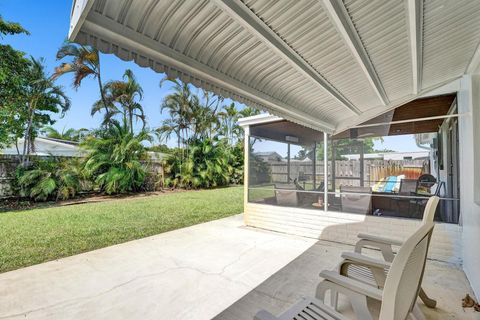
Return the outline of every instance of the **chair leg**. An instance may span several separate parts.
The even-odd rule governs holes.
[[[415,320],[426,320],[425,316],[421,310],[418,304],[419,303],[415,303],[414,307],[411,313],[410,314],[410,318],[414,319]]]
[[[334,309],[334,310],[338,311],[338,299],[339,295],[338,291],[332,289],[331,291],[330,289],[330,293],[331,305]]]
[[[421,288],[419,294],[420,299],[421,299],[426,306],[430,308],[435,308],[437,303],[436,300],[432,299],[429,297],[428,296],[423,289],[424,288]]]
[[[373,320],[372,316],[369,309],[368,310],[367,298],[366,296],[353,291],[329,281],[323,280],[317,287],[316,294],[316,298],[325,303],[325,297],[326,291],[331,291],[331,296],[332,302],[339,303],[338,302],[338,294],[341,293],[347,297],[351,304],[357,319],[368,320]]]

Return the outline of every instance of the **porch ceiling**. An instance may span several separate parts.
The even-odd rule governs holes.
[[[421,98],[407,103],[359,125],[373,125],[371,126],[356,128],[354,135],[358,137],[374,137],[426,133],[433,133],[438,132],[445,119],[436,117],[446,116],[449,112],[456,98],[456,94],[449,94],[440,96]],[[339,139],[352,138],[352,130],[346,130],[333,136],[333,139]],[[424,119],[426,118],[433,118],[428,120],[416,121],[413,119]],[[402,123],[400,121],[411,120],[411,121]],[[372,126],[377,123],[379,126]]]
[[[112,53],[125,60],[133,60],[138,64],[183,80],[217,93],[263,109],[289,120],[317,129],[337,132],[367,120],[474,70],[480,59],[477,49],[480,39],[480,1],[408,0],[403,1],[339,0],[217,0],[187,1],[131,0],[74,0],[71,22],[70,39],[79,43],[93,45],[103,52]]]

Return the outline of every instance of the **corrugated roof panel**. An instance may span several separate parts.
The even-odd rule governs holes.
[[[319,1],[315,0],[302,0],[291,2],[286,2],[271,0],[252,1],[243,1],[247,6],[279,35],[329,82],[336,88],[342,92],[344,96],[361,109],[379,105],[381,102],[368,81],[363,71],[342,39],[338,34]],[[358,92],[363,92],[359,96]]]
[[[126,0],[76,0],[72,16],[71,39],[81,43],[94,45],[103,52],[112,53],[125,60],[133,60],[138,64],[183,80],[217,93],[272,112],[277,115],[308,126],[332,129],[332,126],[346,127],[413,97],[413,77],[408,22],[410,18],[406,1],[358,0],[203,0],[196,1]],[[424,90],[463,75],[480,41],[480,1],[425,0],[423,6],[422,83]],[[390,104],[383,107],[379,96]]]
[[[407,1],[361,0],[344,0],[344,4],[360,38],[390,99],[394,100],[413,92],[413,83],[411,53],[409,42],[409,36],[407,16]]]
[[[469,63],[480,40],[480,1],[458,0],[459,1],[426,0],[424,4],[424,32],[423,87],[428,87],[440,82],[448,80],[456,76],[461,76],[465,71]]]

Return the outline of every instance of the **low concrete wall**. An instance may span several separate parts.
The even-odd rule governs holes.
[[[20,161],[17,156],[5,155],[0,155],[0,198],[4,198],[6,197],[13,196],[12,187],[11,189],[11,184],[14,178],[15,170]]]
[[[401,239],[405,239],[414,232],[420,224],[419,220],[386,217],[368,216],[348,213],[294,208],[251,203],[245,203],[245,223],[249,226],[319,239],[355,245],[357,239],[357,234],[361,232],[381,235]],[[432,238],[429,254],[429,258],[461,265],[462,262],[461,231],[459,225],[441,223],[437,223]]]
[[[5,198],[18,196],[12,190],[12,183],[14,179],[15,171],[20,162],[20,157],[13,155],[0,155],[0,199]],[[161,181],[163,181],[163,169],[161,157],[160,159],[151,160],[147,163],[148,173],[145,183],[145,188],[149,191],[158,191],[161,187]],[[50,157],[40,156],[39,157],[33,156],[29,156],[34,159],[47,159]]]

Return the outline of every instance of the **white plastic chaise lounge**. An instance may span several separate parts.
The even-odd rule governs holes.
[[[277,318],[267,311],[263,310],[255,314],[254,320],[325,320],[349,319],[322,302],[326,289],[334,287],[338,291],[344,293],[348,292],[347,296],[363,298],[367,296],[381,301],[379,320],[404,320],[410,317],[416,320],[415,313],[416,301],[422,280],[431,236],[435,224],[431,222],[421,225],[417,231],[405,241],[392,263],[382,290],[353,279],[341,276],[337,272],[334,276],[343,278],[343,283],[333,283],[328,280],[322,280],[317,289],[317,294],[322,300],[310,297],[303,299]],[[357,319],[362,320],[372,319],[370,314],[362,315],[357,314]]]
[[[357,280],[382,288],[391,262],[393,261],[395,255],[393,250],[393,246],[401,246],[404,241],[363,233],[357,234],[360,239],[356,244],[354,253],[350,252],[341,253],[344,260],[339,264],[339,271],[342,275],[357,279]],[[439,202],[439,197],[433,196],[429,198],[425,207],[422,222],[422,224],[433,222],[436,209]],[[367,247],[376,248],[380,250],[385,261],[370,258],[366,256],[362,255],[362,249]],[[419,296],[426,306],[432,308],[436,308],[436,301],[428,297],[424,290],[420,288]]]

